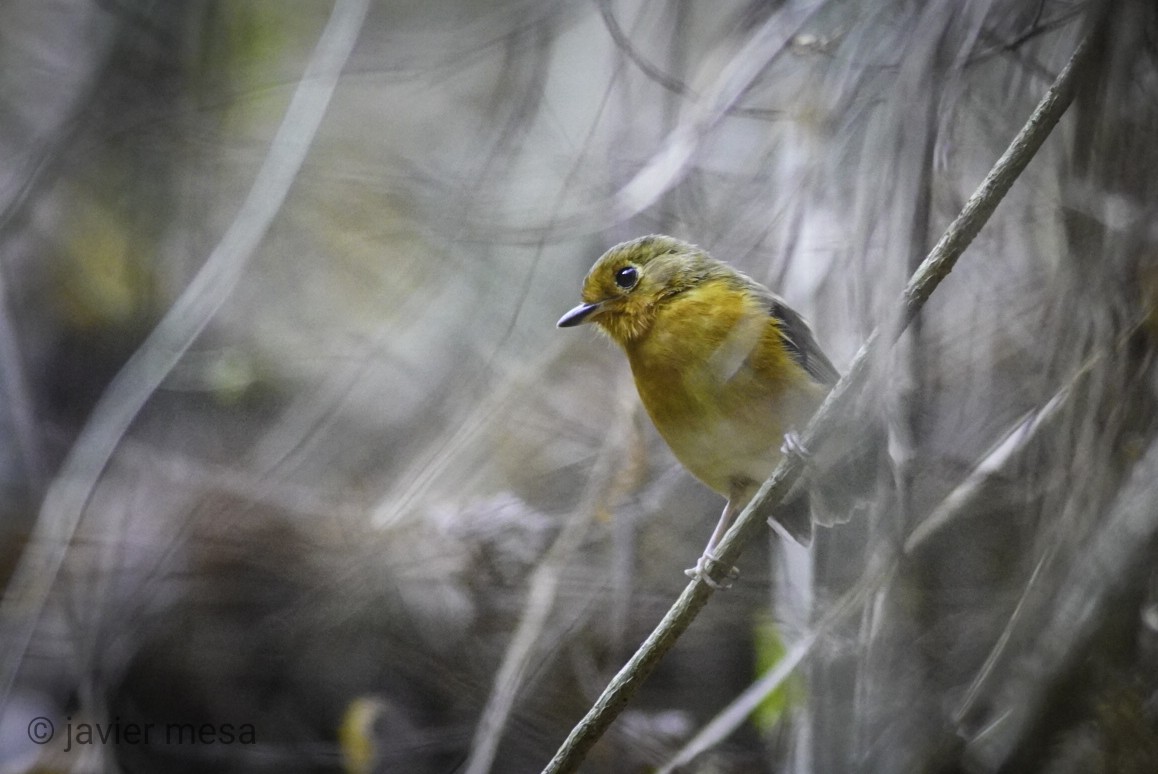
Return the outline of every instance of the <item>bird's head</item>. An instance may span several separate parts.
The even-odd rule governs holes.
[[[665,300],[696,287],[715,271],[719,264],[696,246],[668,236],[650,235],[624,242],[609,249],[594,265],[585,278],[581,295],[583,302],[564,315],[557,323],[558,327],[570,327],[592,321],[620,345],[625,345],[647,332],[651,325],[657,309]]]

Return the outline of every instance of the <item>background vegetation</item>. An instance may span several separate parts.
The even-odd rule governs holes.
[[[12,0],[0,8],[0,618],[0,770],[536,772],[677,595],[723,504],[677,466],[640,411],[622,356],[589,332],[555,330],[591,262],[613,242],[660,231],[694,241],[770,285],[806,315],[842,370],[1088,32],[1094,47],[1072,108],[903,340],[880,358],[839,443],[878,451],[851,523],[819,532],[809,548],[770,539],[744,554],[739,585],[714,599],[586,762],[586,772],[656,770],[788,651],[804,655],[795,675],[679,770],[699,772],[981,771],[1148,772],[1158,770],[1158,577],[1152,569],[1158,518],[1153,296],[1158,278],[1158,7],[1148,0],[822,0],[818,2],[532,2]],[[62,745],[67,723],[253,724],[257,743]],[[26,728],[39,715],[57,724],[53,743],[34,745]],[[852,591],[865,600],[836,621],[827,614]]]

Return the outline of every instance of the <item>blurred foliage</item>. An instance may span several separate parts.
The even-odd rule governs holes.
[[[770,732],[775,731],[784,720],[784,716],[801,700],[802,686],[791,681],[774,690],[765,697],[754,714],[753,721],[757,728]],[[756,673],[763,673],[773,668],[786,654],[787,650],[776,623],[770,619],[757,622],[754,646],[756,659],[755,666]]]
[[[32,606],[7,590],[0,651],[21,657],[0,718],[0,770],[339,771],[357,746],[355,770],[535,772],[671,602],[723,504],[677,467],[638,408],[620,355],[594,336],[553,328],[592,261],[614,241],[659,230],[696,242],[774,287],[807,316],[838,367],[891,308],[904,281],[1015,133],[1085,31],[1096,30],[1096,59],[1070,112],[909,333],[879,362],[843,443],[885,438],[859,517],[803,549],[770,541],[743,558],[741,583],[709,606],[590,758],[586,771],[641,772],[661,766],[781,652],[812,632],[834,600],[869,577],[886,577],[857,616],[821,633],[792,686],[686,771],[1158,771],[1158,576],[1154,572],[1154,283],[1158,238],[1158,8],[1149,0],[829,0],[825,2],[373,2],[303,167],[237,285],[115,445],[76,529],[62,536],[46,493],[71,484],[58,472],[116,375],[192,283],[241,210],[333,9],[307,0],[197,0],[193,2],[14,0],[0,10],[0,577],[14,573],[34,534],[65,550],[62,570],[28,567],[52,591],[27,643],[18,634]],[[74,750],[30,744],[25,727],[37,715],[64,722],[254,723],[258,745],[113,744]]]

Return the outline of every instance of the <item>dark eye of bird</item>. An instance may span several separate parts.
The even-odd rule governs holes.
[[[615,272],[614,276],[614,280],[617,286],[623,289],[628,290],[635,286],[638,280],[638,274],[637,269],[633,266],[627,266]]]

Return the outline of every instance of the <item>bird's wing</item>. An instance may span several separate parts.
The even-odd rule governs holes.
[[[769,310],[769,314],[778,321],[778,328],[788,350],[799,365],[820,384],[831,387],[839,380],[840,375],[820,347],[807,321],[790,307],[778,296],[765,289],[761,288]]]

